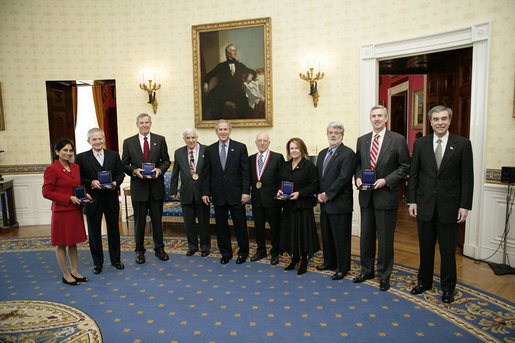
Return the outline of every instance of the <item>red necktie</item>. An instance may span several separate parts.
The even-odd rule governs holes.
[[[371,169],[375,169],[375,167],[378,155],[379,145],[379,134],[376,134],[373,141],[372,148],[370,152],[370,163]]]
[[[146,163],[149,163],[149,159],[150,153],[149,145],[147,137],[144,137],[143,151]]]

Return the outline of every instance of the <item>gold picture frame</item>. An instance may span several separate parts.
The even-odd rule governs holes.
[[[412,130],[423,130],[424,124],[425,102],[424,88],[413,91],[412,108]]]
[[[198,25],[192,26],[193,71],[195,120],[195,127],[200,128],[214,127],[219,118],[229,120],[234,127],[273,126],[271,34],[271,17],[262,18]],[[233,63],[229,60],[234,57],[234,53],[237,60]],[[225,49],[234,50],[233,46],[237,50],[227,53]],[[228,63],[232,63],[235,67],[231,67]]]
[[[4,113],[3,110],[2,94],[1,87],[1,82],[0,84],[0,131],[5,131]]]

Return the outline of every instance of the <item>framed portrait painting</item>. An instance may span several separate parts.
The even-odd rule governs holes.
[[[271,52],[271,18],[252,19],[192,26],[193,69],[194,85],[195,127],[200,128],[213,127],[218,119],[228,119],[234,127],[273,126]]]
[[[416,90],[413,94],[412,109],[412,129],[417,130],[423,130],[424,126],[425,100],[424,102],[424,88]]]

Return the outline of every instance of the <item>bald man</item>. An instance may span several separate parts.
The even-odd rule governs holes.
[[[281,206],[280,201],[273,199],[280,187],[279,170],[284,162],[284,158],[282,154],[274,152],[269,149],[270,141],[268,134],[264,133],[259,133],[256,138],[255,143],[259,153],[254,154],[249,157],[250,166],[251,194],[252,209],[255,226],[256,242],[258,247],[256,253],[251,258],[252,262],[259,261],[267,256],[267,250],[265,240],[265,223],[267,220],[271,228],[271,258],[270,263],[275,266],[279,261],[279,247]]]

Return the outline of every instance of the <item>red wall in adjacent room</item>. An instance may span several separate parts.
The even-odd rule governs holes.
[[[379,98],[380,102],[384,100],[384,106],[388,108],[388,89],[392,87],[392,83],[395,87],[395,85],[399,84],[401,80],[405,79],[409,81],[409,101],[408,99],[409,116],[408,121],[410,130],[409,131],[409,147],[410,153],[412,153],[413,147],[413,143],[417,132],[422,132],[422,130],[415,130],[411,129],[412,125],[412,112],[413,106],[412,104],[414,91],[424,87],[424,75],[397,75],[393,76],[385,75],[381,75],[381,83],[379,89]]]

